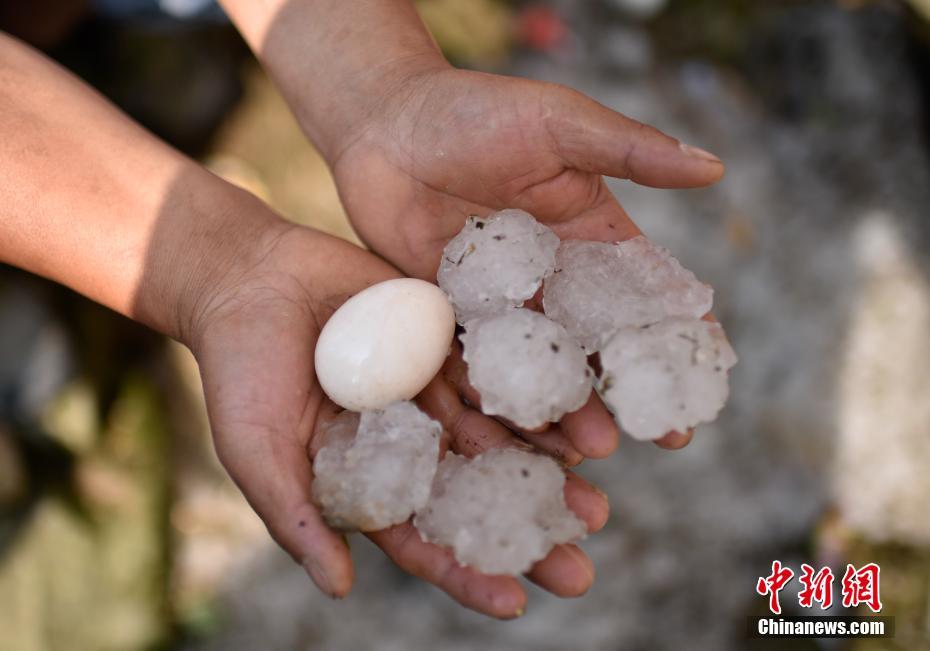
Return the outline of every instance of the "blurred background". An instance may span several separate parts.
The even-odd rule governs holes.
[[[461,609],[440,592],[399,572],[360,536],[351,539],[359,581],[343,602],[327,601],[273,543],[218,464],[211,447],[195,363],[186,351],[62,289],[11,269],[0,267],[0,651],[261,650],[724,650],[765,648],[873,651],[930,649],[930,20],[930,1],[646,0],[500,2],[493,0],[420,0],[421,13],[446,53],[458,65],[566,83],[616,109],[720,155],[729,170],[723,183],[703,191],[656,191],[614,181],[611,186],[641,228],[717,289],[715,309],[742,359],[732,376],[733,398],[717,423],[700,428],[691,446],[675,454],[625,439],[617,455],[579,468],[611,497],[612,517],[605,531],[582,543],[597,565],[598,579],[587,596],[564,602],[531,587],[526,615],[504,624]],[[202,0],[61,2],[0,3],[0,25],[62,62],[159,135],[266,200],[289,218],[354,240],[323,161],[307,143],[285,105],[217,8]],[[896,638],[888,640],[755,642],[745,638],[746,616],[767,612],[754,587],[776,557],[790,567],[880,563],[885,613],[896,617]],[[801,614],[789,586],[781,599],[787,614]]]

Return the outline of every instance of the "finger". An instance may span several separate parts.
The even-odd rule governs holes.
[[[545,558],[534,565],[526,577],[541,587],[561,597],[573,597],[583,595],[594,582],[594,565],[581,549],[572,544],[556,545]],[[589,534],[599,531],[607,521],[609,510],[606,496],[580,477],[571,472],[566,472],[565,497],[566,505],[584,521]]]
[[[701,149],[684,144],[652,127],[629,118],[600,104],[581,93],[559,86],[552,86],[544,100],[548,130],[555,153],[569,166],[580,170],[633,181],[642,185],[663,188],[687,188],[705,186],[717,181],[724,175],[724,167],[719,158]]]
[[[689,444],[693,437],[694,429],[689,429],[684,433],[673,431],[666,434],[654,443],[659,447],[668,450],[677,450],[683,448]]]
[[[526,576],[532,582],[560,597],[576,597],[585,594],[593,583],[595,574],[593,564],[589,557],[577,546],[569,544],[555,546],[545,558],[534,565]]]
[[[311,501],[312,470],[305,447],[297,440],[275,432],[245,427],[223,432],[217,436],[217,451],[223,464],[250,504],[265,524],[274,540],[302,566],[321,591],[331,597],[340,598],[350,591],[353,580],[353,567],[345,539],[326,524],[317,508]]]
[[[433,544],[424,542],[412,524],[404,523],[382,531],[365,534],[377,545],[403,570],[425,580],[441,589],[463,606],[497,618],[506,619],[521,616],[525,608],[526,594],[515,577],[485,575],[473,569],[459,565],[450,551]]]
[[[553,424],[541,432],[534,432],[522,431],[518,432],[518,436],[532,445],[538,450],[543,452],[552,457],[565,467],[575,467],[584,460],[584,456],[571,444],[559,425]]]
[[[503,418],[495,417],[509,429],[518,433],[520,437],[567,466],[575,466],[583,460],[583,456],[575,447],[558,425],[547,424],[535,429],[522,428]],[[456,389],[458,393],[468,404],[480,409],[481,401],[479,392],[467,381],[467,366],[462,357],[461,346],[455,345],[441,371],[441,375]]]
[[[596,193],[589,207],[573,216],[570,220],[551,222],[548,224],[562,240],[581,240],[611,242],[623,241],[643,234],[608,188],[604,179],[599,178]]]
[[[450,437],[450,449],[457,454],[473,457],[488,449],[519,444],[510,431],[500,423],[465,405],[460,398],[457,388],[440,373],[430,383],[416,398],[417,405],[441,424]],[[533,446],[522,442],[524,449],[531,450]]]
[[[604,527],[608,519],[610,510],[607,495],[573,472],[567,470],[564,491],[566,504],[585,524],[588,533],[596,533]]]
[[[560,424],[565,435],[575,448],[587,458],[603,458],[608,456],[617,448],[619,440],[619,429],[614,419],[597,394],[593,391],[586,404],[576,411],[563,416]]]

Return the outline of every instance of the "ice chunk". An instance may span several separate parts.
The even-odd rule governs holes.
[[[564,414],[578,409],[584,405],[591,393],[592,381],[585,354],[563,327],[538,312],[519,308],[497,315],[469,322],[461,338],[464,348],[464,358],[468,365],[468,381],[481,394],[481,409],[486,414],[504,416],[521,427],[532,428],[559,420]]]
[[[507,308],[521,305],[538,290],[544,278],[552,272],[555,262],[555,252],[559,245],[559,238],[547,227],[539,223],[529,214],[521,210],[510,209],[491,214],[488,218],[469,217],[461,232],[448,243],[444,250],[437,277],[439,285],[449,296],[454,306],[458,322],[464,324],[472,319],[497,313]]]
[[[667,317],[701,317],[710,311],[713,298],[713,288],[698,281],[692,272],[683,268],[667,249],[655,246],[644,237],[640,236],[620,243],[566,241],[558,248],[555,272],[546,280],[544,290],[544,308],[547,315],[564,326],[588,352],[597,352],[620,327],[648,325]]]
[[[528,571],[533,563],[545,557],[553,546],[583,537],[586,525],[564,504],[564,473],[551,458],[516,449],[492,449],[472,459],[449,452],[439,465],[428,504],[417,512],[414,522],[424,540],[451,547],[458,562],[488,574],[519,574]]]
[[[396,402],[382,410],[364,411],[360,416],[352,412],[343,412],[323,430],[324,443],[314,459],[313,468],[315,477],[312,487],[313,498],[322,507],[324,517],[332,526],[347,530],[376,531],[407,520],[414,511],[426,504],[438,462],[441,426],[421,411],[411,402]]]
[[[598,390],[623,429],[636,439],[652,441],[673,430],[682,432],[699,423],[713,420],[726,401],[729,392],[728,371],[738,360],[719,324],[696,319],[682,319],[674,318],[645,327],[631,327],[620,329],[600,352],[602,371]]]

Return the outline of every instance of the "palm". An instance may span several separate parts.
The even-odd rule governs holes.
[[[443,247],[461,228],[467,216],[512,207],[525,209],[547,224],[563,239],[618,241],[638,235],[639,230],[606,187],[602,175],[625,178],[654,187],[693,187],[712,183],[722,176],[723,168],[718,159],[615,112],[566,87],[533,81],[444,68],[410,80],[401,91],[385,99],[379,115],[337,150],[332,166],[338,189],[357,232],[371,248],[410,275],[434,281]],[[615,449],[618,433],[609,413],[595,396],[583,409],[567,415],[542,436],[524,431],[523,436],[548,452],[564,450],[571,456],[604,457]],[[691,434],[672,432],[658,442],[662,447],[677,448],[687,444]],[[474,404],[475,395],[459,371],[465,397]]]
[[[459,230],[466,216],[511,207],[523,208],[554,228],[561,237],[611,240],[626,239],[639,231],[606,188],[600,173],[609,167],[618,176],[635,176],[637,164],[653,160],[655,148],[674,143],[673,151],[682,156],[676,142],[628,119],[619,125],[634,134],[664,139],[657,144],[610,143],[611,133],[597,122],[612,112],[567,89],[539,82],[447,69],[420,83],[416,93],[406,97],[341,152],[334,165],[335,178],[350,217],[363,240],[407,273],[433,279],[444,244]],[[662,184],[670,173],[678,172],[683,184],[693,183],[695,174],[680,162],[674,162],[659,173],[646,171],[644,181]],[[574,118],[585,109],[593,114],[592,125],[578,125]]]
[[[345,595],[352,581],[352,566],[344,539],[326,526],[309,496],[312,478],[310,459],[315,453],[322,425],[340,410],[324,396],[313,373],[313,350],[323,323],[345,299],[368,285],[400,275],[377,257],[345,242],[297,227],[275,241],[259,265],[230,283],[204,311],[195,351],[201,368],[211,422],[220,459],[268,527],[275,540],[303,565],[324,591],[333,596]],[[369,536],[401,567],[440,586],[465,605],[499,616],[514,616],[526,599],[519,584],[510,577],[488,577],[457,565],[448,551],[421,541],[409,522]],[[445,441],[459,453],[476,454],[489,447],[514,444],[511,434],[501,425],[462,404],[455,389],[439,377],[420,395],[420,405],[441,422],[451,437]],[[568,545],[559,547],[535,568],[529,577],[557,594],[570,595],[584,591],[590,583],[591,564],[579,549]],[[588,485],[572,475],[566,489],[566,499],[594,531],[606,520],[606,502]]]

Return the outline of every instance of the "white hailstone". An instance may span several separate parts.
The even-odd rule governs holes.
[[[551,458],[516,449],[492,449],[472,459],[449,452],[440,464],[433,482],[432,493],[426,506],[417,512],[414,523],[424,540],[451,547],[458,562],[488,574],[519,574],[528,571],[533,563],[545,557],[554,545],[570,542],[585,536],[585,525],[564,503],[564,472]]]
[[[618,331],[600,352],[602,370],[599,391],[621,427],[633,437],[640,440],[655,440],[672,430],[683,432],[699,423],[713,420],[729,396],[728,370],[736,364],[737,358],[720,325],[702,320],[673,318],[649,326],[624,328]]]
[[[503,416],[519,426],[532,429],[549,422],[558,421],[564,414],[581,408],[589,397],[592,387],[591,375],[584,352],[562,326],[535,311],[518,308],[493,316],[470,321],[461,337],[464,349],[463,356],[468,365],[468,381],[480,394],[482,411],[487,414]]]
[[[618,243],[564,241],[556,253],[556,270],[546,281],[544,289],[544,308],[547,316],[563,325],[589,353],[598,352],[618,328],[629,326],[642,326],[670,317],[701,317],[711,310],[713,298],[713,288],[697,280],[693,273],[686,269],[664,248],[655,246],[644,237],[640,236]]]
[[[323,430],[324,443],[314,459],[312,493],[315,500],[322,508],[324,517],[332,526],[346,530],[376,531],[405,521],[428,501],[431,485],[438,463],[441,426],[409,402],[396,402],[382,410],[366,411],[359,414],[343,412]]]
[[[445,247],[437,278],[440,286],[449,296],[453,304],[458,322],[464,324],[472,319],[497,313],[505,309],[521,305],[535,294],[545,277],[552,272],[559,239],[549,228],[539,223],[529,214],[521,210],[509,209],[492,214],[486,218],[469,217],[463,229]]]

